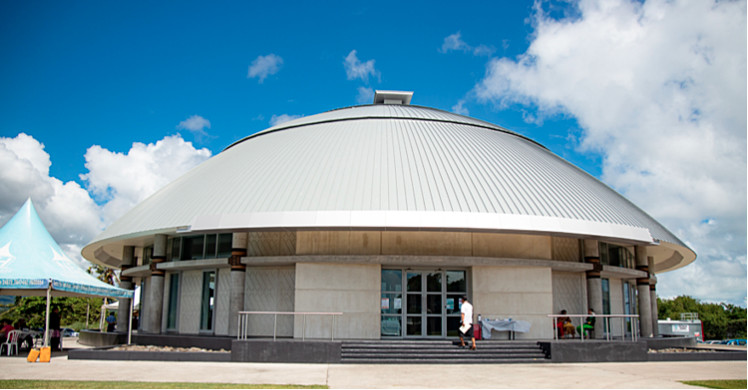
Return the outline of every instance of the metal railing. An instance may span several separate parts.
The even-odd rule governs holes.
[[[554,340],[558,340],[558,318],[565,317],[569,317],[574,325],[574,318],[579,318],[579,324],[582,328],[575,327],[575,329],[581,329],[580,336],[581,340],[584,341],[586,332],[583,326],[585,318],[592,317],[596,318],[596,324],[598,323],[597,319],[602,317],[605,327],[605,339],[610,342],[612,330],[611,332],[610,320],[617,318],[621,320],[621,339],[626,340],[626,334],[625,330],[630,330],[631,338],[632,342],[638,340],[639,315],[635,314],[550,314],[547,316],[553,320]],[[625,325],[628,321],[628,327]]]
[[[303,319],[302,324],[302,340],[305,340],[306,334],[306,316],[331,316],[331,326],[330,339],[334,341],[335,329],[335,318],[344,314],[341,312],[292,312],[270,311],[242,311],[238,313],[238,326],[237,339],[242,340],[248,338],[249,322],[249,315],[273,315],[273,340],[276,340],[277,334],[277,319],[278,315],[291,315],[295,319],[297,315],[301,315]]]

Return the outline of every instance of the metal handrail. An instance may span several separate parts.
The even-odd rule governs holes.
[[[306,330],[306,315],[314,315],[331,316],[331,340],[334,340],[335,326],[335,317],[343,315],[343,312],[298,312],[276,311],[239,311],[238,316],[237,339],[241,340],[249,338],[247,334],[249,323],[249,315],[274,315],[273,336],[273,340],[276,340],[277,330],[277,315],[294,315],[294,319],[296,315],[302,315],[303,320],[302,331],[302,340],[305,340]]]
[[[638,322],[639,314],[548,314],[547,316],[552,319],[554,332],[554,340],[558,340],[558,329],[557,318],[564,317],[569,317],[573,322],[573,318],[580,318],[580,324],[583,324],[583,319],[590,317],[601,318],[605,321],[606,329],[608,330],[606,336],[607,341],[611,340],[610,318],[621,318],[622,339],[626,339],[625,332],[626,326],[624,325],[626,319],[637,319],[630,321],[631,327],[631,333],[632,341],[636,341],[638,338]],[[581,340],[585,341],[583,326],[580,336]]]

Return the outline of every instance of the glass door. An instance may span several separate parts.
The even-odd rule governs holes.
[[[466,270],[420,270],[382,269],[381,309],[381,337],[429,338],[457,337],[460,320],[460,298],[467,293]]]
[[[423,298],[424,294],[423,272],[419,271],[408,271],[406,274],[406,329],[405,337],[421,337],[425,334],[423,330],[424,324]]]

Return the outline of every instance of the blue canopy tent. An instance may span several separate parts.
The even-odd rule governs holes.
[[[20,296],[47,296],[44,346],[48,345],[49,331],[50,296],[96,296],[126,298],[132,298],[134,292],[104,283],[85,271],[73,262],[62,250],[49,233],[39,217],[30,199],[28,199],[17,213],[0,230],[0,294]]]

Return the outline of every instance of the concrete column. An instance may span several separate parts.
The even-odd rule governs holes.
[[[650,275],[649,282],[650,300],[651,306],[653,333],[653,337],[659,337],[658,315],[659,315],[657,302],[656,285],[657,279],[654,273],[654,257],[648,255],[649,275]]]
[[[157,334],[161,332],[162,314],[164,291],[164,282],[165,272],[156,266],[166,260],[167,235],[157,234],[154,238],[154,245],[152,258],[150,266],[151,274],[151,280],[147,303],[145,305],[148,311],[146,326],[144,330],[149,333],[155,333]]]
[[[228,328],[229,336],[237,336],[238,332],[238,312],[243,311],[244,309],[246,266],[241,263],[241,258],[247,255],[248,233],[233,233],[232,242],[232,254],[229,259],[229,263],[231,267],[230,277],[231,281],[229,300],[229,324]]]
[[[120,288],[131,290],[133,289],[133,283],[131,277],[123,275],[123,272],[134,265],[134,246],[124,246],[123,251],[120,279]],[[130,316],[131,302],[131,298],[120,298],[117,316],[117,320],[116,331],[126,333],[128,330],[128,325]]]
[[[584,240],[584,258],[585,262],[593,265],[593,269],[586,272],[587,288],[587,293],[588,307],[592,309],[596,314],[603,314],[603,303],[602,286],[600,273],[602,270],[602,266],[600,262],[599,246],[597,240]],[[597,320],[593,338],[598,338],[602,336],[603,332],[603,321]]]
[[[652,324],[652,316],[649,283],[649,267],[647,259],[647,246],[635,246],[635,255],[636,269],[647,273],[646,277],[637,278],[636,282],[638,294],[639,319],[640,333],[641,337],[653,337]]]

